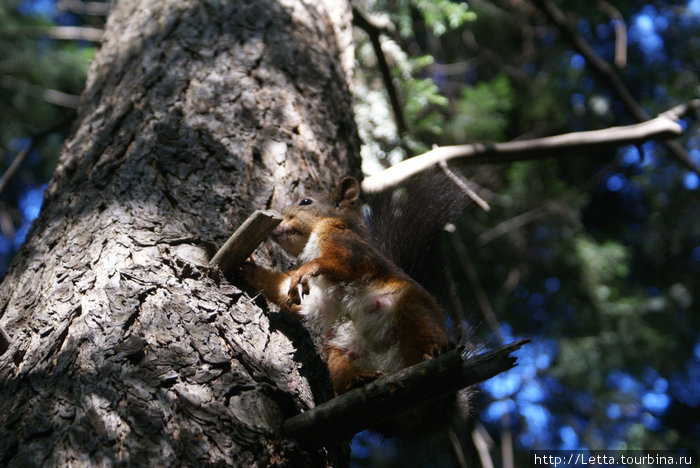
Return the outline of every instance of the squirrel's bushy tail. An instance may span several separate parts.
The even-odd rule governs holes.
[[[433,290],[434,280],[442,275],[435,267],[441,262],[436,260],[439,250],[437,243],[438,236],[446,224],[457,218],[470,201],[466,193],[461,189],[438,168],[418,174],[396,188],[370,197],[367,201],[366,219],[369,230],[370,240],[376,248],[414,279],[429,290]]]

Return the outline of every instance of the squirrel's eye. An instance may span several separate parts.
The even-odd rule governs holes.
[[[307,198],[303,198],[299,203],[299,206],[303,206],[312,204],[313,201],[311,199]]]

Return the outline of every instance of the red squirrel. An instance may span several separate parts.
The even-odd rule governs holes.
[[[303,197],[283,211],[283,221],[272,233],[273,239],[298,260],[300,265],[297,269],[286,272],[276,272],[260,267],[249,261],[243,267],[244,278],[268,299],[290,313],[303,317],[314,333],[321,338],[323,356],[327,363],[335,394],[341,394],[386,374],[411,366],[448,348],[449,342],[444,326],[443,312],[433,297],[420,285],[370,244],[368,230],[363,218],[359,201],[360,188],[357,180],[346,176],[327,198]]]

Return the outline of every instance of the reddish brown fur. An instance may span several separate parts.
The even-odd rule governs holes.
[[[344,350],[333,346],[327,346],[325,351],[327,364],[332,385],[335,393],[339,395],[359,386],[361,386],[381,376],[380,372],[369,370],[365,370],[358,368]]]
[[[337,284],[359,281],[396,293],[397,300],[392,309],[395,326],[387,339],[387,346],[392,345],[398,339],[402,365],[406,367],[417,363],[445,348],[449,342],[443,327],[443,312],[431,295],[366,241],[364,225],[355,202],[360,188],[345,178],[326,203],[304,198],[309,204],[298,203],[285,210],[283,222],[274,234],[282,246],[298,257],[312,234],[317,237],[318,257],[287,273],[278,273],[249,264],[243,270],[249,283],[263,292],[266,297],[292,313],[296,312],[302,299],[299,294],[300,284],[304,294],[308,293],[309,278],[321,275],[328,281]],[[325,354],[334,390],[339,394],[379,377],[376,369],[361,369],[353,361],[351,352],[325,343]],[[291,277],[287,293],[281,290],[282,283]],[[376,302],[377,313],[381,313],[381,301]]]

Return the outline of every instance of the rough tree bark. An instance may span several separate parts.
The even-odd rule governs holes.
[[[307,466],[345,463],[343,452],[306,452],[272,434],[284,418],[331,396],[322,363],[313,360],[313,349],[300,327],[275,314],[267,315],[233,282],[206,267],[210,255],[254,209],[278,208],[307,189],[327,189],[338,175],[359,171],[358,140],[353,122],[348,86],[352,53],[349,4],[341,0],[120,0],[113,4],[101,48],[92,64],[77,123],[45,196],[43,210],[0,288],[0,323],[10,337],[10,348],[0,356],[0,466],[149,464],[167,466],[219,463],[244,466],[267,465]]]

